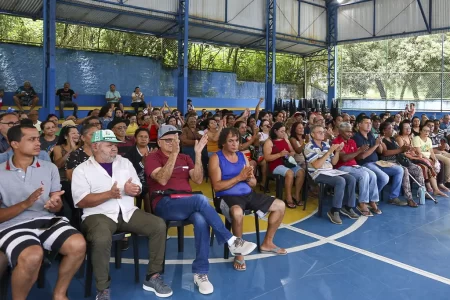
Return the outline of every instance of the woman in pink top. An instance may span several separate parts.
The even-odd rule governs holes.
[[[303,186],[305,175],[305,170],[298,166],[290,168],[285,167],[283,161],[283,157],[295,156],[295,152],[288,139],[285,126],[281,123],[277,121],[272,127],[270,131],[269,138],[264,144],[263,152],[264,154],[264,159],[268,162],[270,171],[275,175],[282,175],[285,179],[286,201],[286,206],[289,208],[296,208],[296,205],[304,205],[298,199],[300,199],[300,193]],[[292,197],[292,188],[294,181],[295,176],[295,197],[297,198]]]

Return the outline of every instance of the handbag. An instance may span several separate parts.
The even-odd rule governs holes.
[[[396,159],[399,164],[405,167],[409,167],[411,165],[411,161],[402,153],[400,153],[396,155]]]
[[[289,169],[294,167],[298,165],[294,163],[293,163],[289,160],[290,156],[288,155],[285,156],[281,158],[284,166]],[[277,148],[276,144],[275,146],[274,144],[274,148]]]

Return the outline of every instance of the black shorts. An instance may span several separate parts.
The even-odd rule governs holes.
[[[264,215],[268,213],[270,208],[272,204],[275,200],[275,197],[264,194],[258,193],[253,191],[249,194],[240,196],[225,196],[219,197],[224,200],[228,207],[230,208],[235,205],[241,207],[243,211],[246,210],[253,210],[259,214],[257,215]],[[257,212],[260,211],[260,213]]]

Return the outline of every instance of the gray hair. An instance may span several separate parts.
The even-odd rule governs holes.
[[[340,123],[339,127],[339,131],[343,131],[347,129],[352,129],[352,125],[350,123],[346,122],[341,122],[343,123]]]

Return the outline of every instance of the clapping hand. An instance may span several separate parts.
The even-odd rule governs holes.
[[[252,177],[253,179],[253,167],[245,165],[243,169],[241,171],[239,175],[239,180],[242,181],[246,181],[251,179]]]
[[[26,202],[28,207],[30,207],[40,198],[44,191],[44,187],[42,185],[31,194],[30,195],[24,202]]]
[[[121,192],[117,185],[117,180],[113,185],[110,191],[111,197],[113,199],[121,199]]]
[[[194,151],[196,154],[201,154],[202,151],[207,144],[208,140],[208,135],[206,134],[204,134],[200,140],[196,140],[195,142]]]
[[[61,209],[62,205],[62,201],[61,196],[66,192],[63,190],[61,191],[52,193],[52,194],[49,200],[45,203],[44,208],[50,211],[51,212],[57,212]]]
[[[132,178],[129,178],[127,182],[126,182],[124,186],[125,194],[129,195],[130,196],[134,197],[138,195],[140,195],[139,194],[141,190],[139,185],[132,182]]]

